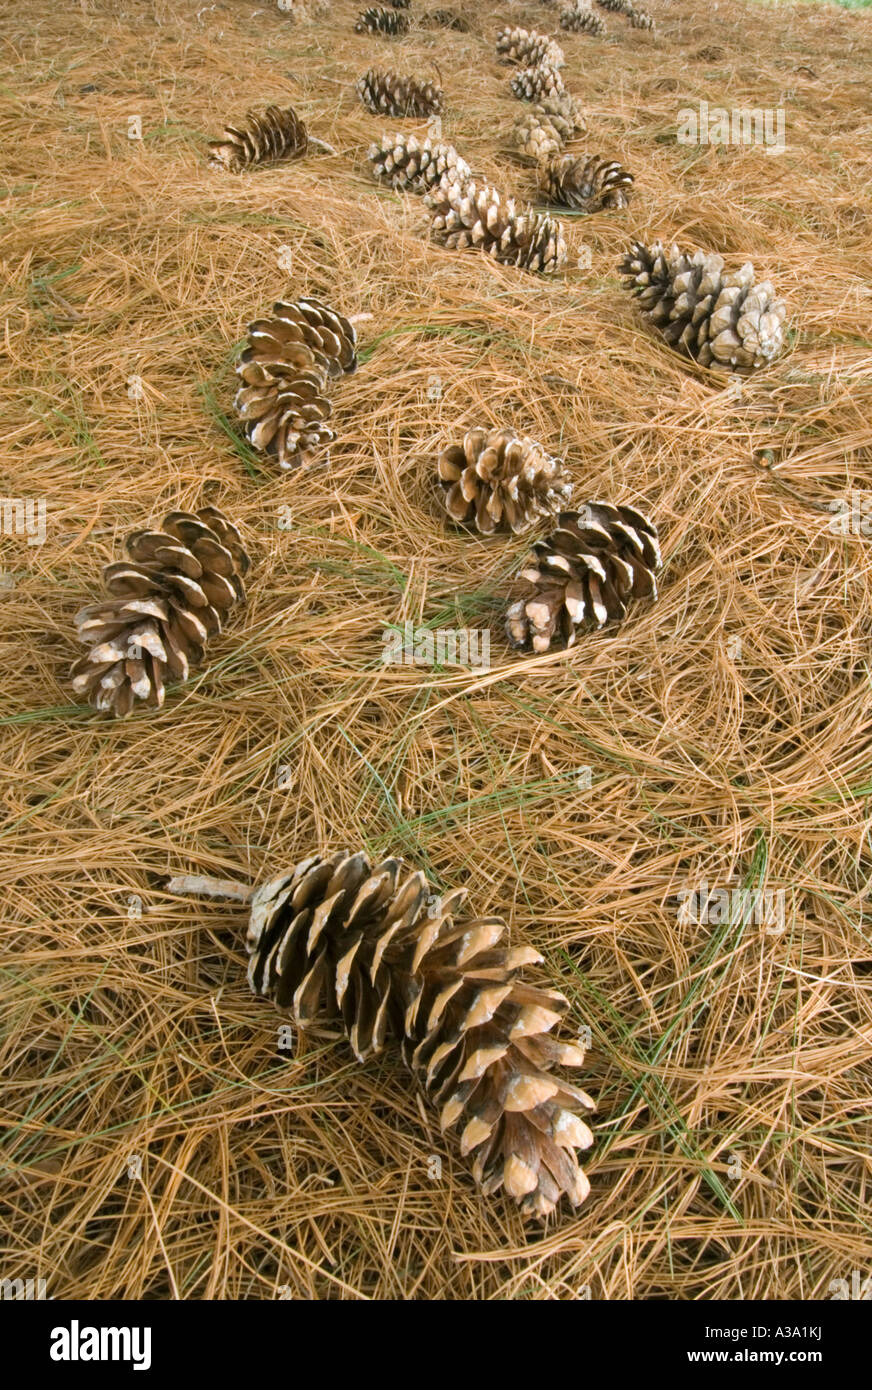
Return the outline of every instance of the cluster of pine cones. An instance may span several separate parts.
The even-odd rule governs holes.
[[[590,1189],[576,1155],[593,1141],[583,1117],[594,1102],[554,1070],[581,1065],[584,1051],[549,1036],[567,1007],[561,995],[523,981],[520,971],[542,958],[527,948],[508,949],[501,920],[458,917],[463,891],[440,900],[425,879],[392,859],[373,865],[365,855],[341,852],[307,859],[253,893],[247,942],[250,986],[306,1027],[322,1019],[340,1019],[361,1062],[394,1039],[423,1091],[438,1105],[443,1130],[462,1124],[460,1146],[485,1194],[504,1189],[528,1215],[548,1216],[564,1194],[576,1206]],[[575,642],[580,631],[621,621],[634,599],[654,599],[661,560],[656,526],[637,508],[594,499],[571,510],[573,488],[564,460],[511,428],[479,426],[446,444],[436,460],[434,484],[446,519],[471,535],[520,535],[541,527],[504,618],[510,647],[538,655]],[[72,687],[102,712],[125,718],[138,704],[160,708],[169,681],[185,681],[245,596],[244,580],[251,563],[238,528],[217,507],[171,512],[157,529],[138,530],[126,539],[125,556],[104,569],[106,595],[75,618],[84,653],[73,667]],[[330,387],[357,367],[356,331],[350,319],[319,299],[281,300],[249,328],[234,403],[251,447],[285,470],[296,470],[332,440]],[[704,366],[748,373],[771,362],[783,350],[786,309],[767,280],[757,284],[750,264],[728,273],[720,256],[634,242],[619,266],[626,285],[669,345]],[[442,139],[390,133],[371,146],[368,158],[375,177],[426,198],[434,241],[453,248],[475,247],[504,264],[551,274],[567,260],[561,224],[478,181],[463,154]],[[515,67],[510,90],[530,106],[514,125],[513,146],[537,165],[539,188],[549,200],[584,212],[628,206],[633,178],[617,161],[564,150],[585,128],[582,110],[563,84],[564,52],[551,36],[514,26],[497,34],[497,60]],[[212,166],[236,174],[326,149],[293,109],[271,105],[209,142]],[[432,83],[371,68],[356,86],[368,111],[394,118],[431,116],[443,111],[444,93]],[[364,10],[355,31],[392,36],[409,31],[409,0],[392,0],[392,7]],[[564,31],[600,35],[605,27],[586,0],[572,0],[559,16]],[[654,23],[627,0],[596,0],[639,28]],[[452,11],[433,11],[427,22],[463,30],[466,22]],[[322,0],[278,0],[292,14]]]

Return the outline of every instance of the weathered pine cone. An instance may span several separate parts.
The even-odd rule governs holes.
[[[501,29],[497,35],[496,46],[497,59],[501,62],[518,64],[530,68],[543,64],[547,64],[555,69],[565,66],[565,55],[559,45],[549,36],[535,30],[529,31],[521,26]]]
[[[725,274],[723,257],[698,250],[688,255],[673,245],[667,255],[660,241],[648,247],[636,242],[618,268],[649,320],[660,329],[669,345],[705,366],[718,366],[745,374],[773,361],[783,349],[786,306],[775,295],[770,281],[755,283],[754,267],[748,262],[737,271]]]
[[[560,27],[567,31],[588,33],[594,36],[599,36],[605,32],[605,25],[601,18],[595,14],[589,4],[578,0],[578,3],[569,6],[562,11],[559,19]]]
[[[544,654],[558,637],[568,648],[575,643],[578,628],[585,624],[597,627],[625,618],[629,601],[634,598],[656,598],[655,574],[661,563],[656,527],[636,509],[591,501],[579,510],[559,515],[555,529],[547,538],[533,543],[534,557],[519,576],[532,586],[532,594],[511,605],[506,614],[506,633],[514,648]]]
[[[486,185],[479,187],[473,182],[462,184],[445,179],[425,198],[432,213],[431,233],[435,241],[455,249],[477,248],[497,261],[535,272],[553,273],[566,262],[567,250],[560,224],[548,215],[537,213],[531,209],[519,212],[512,198],[506,199],[496,190]]]
[[[601,210],[622,208],[628,206],[634,177],[617,162],[605,160],[600,155],[564,155],[552,159],[540,169],[540,187],[550,201],[584,212],[591,213]]]
[[[260,115],[250,112],[239,127],[226,126],[222,139],[209,142],[211,164],[236,172],[251,166],[303,157],[308,149],[308,136],[305,124],[293,109],[271,105]]]
[[[421,143],[414,135],[384,135],[380,142],[369,147],[368,158],[375,176],[390,182],[394,188],[422,193],[436,186],[446,176],[459,183],[467,182],[472,176],[470,167],[453,146],[447,143],[433,142],[429,137]]]
[[[631,27],[641,29],[652,31],[655,29],[655,23],[653,17],[647,12],[631,8],[627,13],[628,20]]]
[[[279,467],[289,470],[306,463],[314,450],[333,439],[333,432],[325,422],[333,410],[326,393],[328,379],[356,370],[356,330],[346,318],[318,300],[307,298],[294,302],[279,302],[273,306],[271,318],[253,322],[249,327],[249,344],[235,368],[243,383],[236,396],[235,407],[244,422],[248,439],[254,448],[275,456]]]
[[[359,33],[368,32],[391,36],[402,35],[408,33],[410,26],[409,16],[400,10],[381,7],[372,7],[361,13],[355,25],[355,31]]]
[[[564,461],[547,453],[540,444],[509,429],[489,429],[478,427],[467,432],[460,443],[452,443],[439,456],[437,467],[443,503],[448,514],[458,524],[473,527],[485,535],[508,529],[517,534],[530,529],[544,517],[554,516],[570,499],[573,485],[565,475]]]
[[[360,1062],[380,1052],[388,1041],[399,1041],[402,1057],[426,1095],[439,1107],[442,1131],[461,1125],[460,1152],[473,1157],[472,1172],[487,1196],[504,1188],[526,1216],[543,1217],[552,1213],[563,1195],[576,1207],[590,1191],[576,1153],[592,1144],[592,1132],[579,1114],[594,1109],[591,1097],[554,1073],[555,1066],[578,1067],[585,1061],[582,1048],[553,1040],[549,1035],[568,1006],[562,995],[521,980],[521,968],[542,961],[531,947],[507,948],[504,923],[496,918],[454,920],[466,890],[435,900],[424,877],[393,858],[373,866],[364,854],[339,853],[307,859],[290,871],[263,884],[253,895],[247,940],[250,988],[267,997],[304,1029],[322,1020],[339,1020]]]
[[[220,632],[231,609],[245,598],[242,578],[251,564],[237,529],[218,508],[206,506],[193,513],[173,511],[165,517],[160,530],[137,530],[124,541],[129,559],[109,564],[102,575],[110,597],[79,612],[75,618],[79,639],[89,650],[74,665],[71,675],[73,691],[86,697],[96,709],[123,718],[130,714],[137,700],[152,708],[163,706],[167,680],[187,680],[192,667],[202,661],[207,641]]]
[[[389,71],[385,72],[371,69],[356,83],[356,88],[364,105],[374,114],[386,115],[396,118],[415,116],[424,117],[439,113],[443,110],[444,92],[429,82],[424,82]]]
[[[542,65],[521,69],[514,74],[510,82],[511,91],[519,100],[530,101],[539,101],[547,97],[552,98],[564,92],[563,80],[558,69],[550,65]]]
[[[530,112],[524,112],[514,123],[509,134],[509,140],[511,147],[527,158],[543,165],[560,154],[563,147],[563,136],[553,121],[544,115],[537,115],[535,109]]]

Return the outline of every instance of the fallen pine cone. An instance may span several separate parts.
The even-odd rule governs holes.
[[[566,262],[567,250],[560,223],[531,209],[518,212],[513,199],[504,197],[489,185],[478,187],[473,181],[463,184],[446,179],[425,198],[432,214],[431,232],[434,240],[454,249],[477,248],[497,261],[531,271],[551,274]]]
[[[251,564],[237,529],[218,508],[206,506],[193,513],[174,511],[165,516],[161,530],[137,530],[124,541],[128,560],[108,564],[102,576],[110,597],[79,612],[76,617],[79,640],[90,649],[75,664],[71,674],[73,691],[86,697],[97,710],[123,718],[130,714],[137,700],[150,707],[163,707],[167,680],[187,680],[193,665],[201,663],[207,641],[220,632],[231,609],[245,599],[242,579]]]
[[[514,63],[530,68],[546,64],[556,69],[565,66],[565,55],[559,45],[549,36],[535,30],[529,31],[522,27],[501,29],[497,35],[496,48],[498,62]]]
[[[439,113],[443,110],[444,96],[442,90],[431,83],[400,75],[391,71],[383,72],[371,68],[356,84],[356,88],[365,106],[374,114],[382,114],[397,118],[416,116],[424,117]]]
[[[421,193],[439,184],[444,176],[448,176],[454,181],[463,183],[471,179],[471,169],[451,144],[439,142],[432,142],[429,137],[420,143],[414,135],[385,135],[380,142],[371,146],[367,156],[375,176],[389,181],[394,188]]]
[[[410,28],[410,17],[398,9],[391,9],[380,7],[372,7],[361,13],[355,25],[355,31],[359,33],[370,32],[391,36],[406,34]]]
[[[460,443],[451,443],[439,456],[437,467],[444,506],[449,516],[459,524],[474,527],[486,536],[507,528],[517,534],[529,529],[543,518],[555,515],[570,499],[573,485],[564,475],[564,461],[550,455],[536,442],[509,429],[487,429],[479,427],[467,432]]]
[[[703,365],[748,373],[773,361],[785,347],[784,324],[787,312],[784,302],[776,298],[770,281],[755,282],[754,267],[748,262],[735,272],[725,274],[723,257],[698,250],[688,255],[673,245],[668,254],[659,241],[649,246],[635,242],[618,267],[627,287],[636,296],[644,313],[663,335],[669,345]]]
[[[527,67],[516,72],[510,82],[511,91],[519,100],[530,101],[539,101],[546,97],[552,98],[564,92],[564,84],[559,71],[556,67],[546,64],[539,66]]]
[[[540,168],[540,186],[550,201],[584,212],[591,213],[604,209],[616,209],[628,206],[634,178],[618,162],[605,160],[600,155],[564,155],[553,159]]]
[[[222,139],[209,141],[211,154],[210,163],[233,172],[255,165],[299,158],[306,154],[309,142],[307,128],[292,107],[282,108],[271,104],[261,115],[249,112],[240,127],[226,126]]]
[[[333,411],[326,393],[328,379],[356,370],[356,330],[346,318],[318,300],[307,298],[292,302],[278,302],[273,306],[271,318],[256,321],[249,326],[249,344],[235,368],[242,381],[234,405],[245,424],[247,436],[253,448],[275,456],[280,468],[293,469],[307,462],[314,450],[335,438],[332,429],[324,423]]]
[[[533,593],[511,605],[506,615],[507,640],[514,648],[541,654],[549,650],[556,636],[568,647],[574,645],[578,628],[586,623],[601,628],[606,622],[624,619],[631,598],[657,598],[655,574],[661,563],[656,527],[634,508],[591,501],[579,510],[560,514],[554,532],[533,544],[534,558],[519,576],[532,586]]]
[[[581,1115],[595,1108],[590,1096],[554,1072],[556,1068],[582,1066],[584,1049],[548,1036],[569,1007],[562,994],[522,980],[522,968],[541,963],[542,957],[530,947],[506,947],[506,925],[498,918],[454,919],[466,896],[464,888],[435,899],[424,876],[392,858],[373,865],[364,853],[313,855],[250,893],[231,883],[183,877],[169,881],[169,892],[203,892],[250,902],[247,938],[249,984],[255,994],[270,999],[303,1030],[324,1021],[340,1021],[358,1061],[366,1062],[394,1041],[422,1091],[438,1108],[443,1132],[460,1125],[460,1153],[472,1157],[472,1173],[486,1196],[504,1189],[528,1218],[550,1216],[564,1195],[575,1208],[591,1188],[577,1157],[594,1139]]]

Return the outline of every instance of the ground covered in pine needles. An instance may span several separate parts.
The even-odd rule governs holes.
[[[866,897],[870,871],[872,558],[865,534],[834,530],[831,505],[872,488],[871,15],[837,9],[652,2],[655,37],[607,14],[608,39],[563,34],[568,83],[588,112],[586,147],[618,156],[637,176],[629,210],[566,222],[572,265],[552,282],[428,244],[422,201],[373,186],[363,156],[385,129],[426,130],[366,114],[352,83],[371,64],[443,79],[446,135],[497,186],[528,195],[532,175],[499,151],[518,108],[492,47],[505,21],[556,30],[556,10],[537,4],[472,4],[469,34],[415,29],[399,41],[355,34],[348,0],[316,24],[292,24],[270,4],[33,0],[2,14],[2,494],[47,501],[45,544],[3,536],[0,619],[3,665],[1,883],[4,921],[0,1276],[43,1277],[55,1298],[824,1299],[869,1264],[872,943]],[[474,912],[508,917],[513,943],[532,942],[572,1004],[567,1035],[591,1033],[586,1085],[599,1101],[589,1201],[543,1227],[526,1227],[503,1197],[485,1201],[392,1053],[362,1069],[338,1036],[283,1039],[272,1006],[250,997],[244,978],[244,910],[169,896],[164,876],[181,871],[255,880],[322,848],[363,846],[373,855],[402,855],[444,889],[467,885]],[[501,616],[526,540],[471,540],[445,529],[434,496],[434,458],[449,438],[478,422],[511,424],[568,458],[579,502],[593,496],[644,507],[659,524],[665,560],[660,599],[566,652],[519,659],[503,642]],[[254,557],[247,605],[210,649],[208,664],[159,711],[112,724],[71,700],[75,611],[100,594],[100,572],[127,532],[206,499],[240,521]],[[306,292],[361,319],[362,366],[333,389],[338,437],[327,464],[304,476],[276,476],[236,435],[232,365],[248,322],[280,296]],[[682,364],[643,325],[614,270],[631,234],[704,246],[773,280],[792,311],[789,352],[741,389]],[[210,171],[204,148],[223,123],[269,101],[294,104],[335,153],[239,177]],[[678,110],[699,104],[785,109],[787,151],[677,145]],[[491,629],[490,670],[383,665],[382,632],[407,620],[420,627]],[[786,906],[782,932],[726,911],[700,923],[679,914],[679,895],[700,886],[763,889]]]

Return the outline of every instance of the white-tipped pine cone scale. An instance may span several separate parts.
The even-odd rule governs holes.
[[[446,178],[425,199],[432,213],[431,234],[434,240],[453,249],[477,248],[497,261],[535,272],[551,274],[566,263],[567,249],[560,222],[529,208],[519,212],[513,199],[505,197],[488,185],[477,186],[474,181],[463,183]]]
[[[356,332],[349,320],[319,300],[306,298],[291,302],[277,302],[273,307],[271,317],[251,323],[248,331],[249,343],[235,369],[242,382],[234,403],[252,447],[276,458],[278,465],[287,471],[307,463],[314,451],[335,437],[326,422],[333,410],[326,393],[328,380],[356,370]]]
[[[559,515],[556,529],[546,538],[534,543],[532,560],[519,576],[531,586],[531,594],[511,605],[506,615],[506,631],[511,646],[538,654],[548,651],[555,639],[561,639],[567,648],[575,644],[578,628],[585,626],[597,627],[624,619],[631,599],[657,598],[656,576],[661,560],[656,527],[642,514],[631,507],[591,501],[578,510]]]
[[[439,1109],[442,1131],[460,1128],[460,1153],[472,1157],[472,1173],[487,1196],[504,1189],[528,1217],[551,1215],[563,1195],[576,1207],[588,1195],[590,1185],[577,1159],[594,1138],[581,1115],[595,1108],[590,1096],[555,1073],[555,1067],[580,1067],[584,1060],[583,1048],[550,1037],[568,1005],[560,993],[523,981],[522,969],[542,962],[535,949],[505,945],[506,924],[497,918],[454,920],[467,894],[462,889],[435,901],[425,877],[391,858],[373,866],[364,854],[338,853],[310,858],[260,886],[253,894],[247,938],[251,990],[270,999],[303,1029],[322,1020],[339,1019],[357,1058],[363,1063],[393,1040],[423,1091]]]
[[[237,529],[219,509],[206,506],[193,513],[174,511],[165,516],[161,530],[139,530],[124,541],[129,560],[108,564],[102,577],[111,597],[76,614],[79,640],[89,649],[75,664],[71,674],[73,691],[86,696],[95,709],[122,718],[131,713],[137,701],[158,709],[164,703],[166,680],[187,680],[192,667],[202,661],[207,641],[220,632],[231,609],[244,602],[243,577],[251,564]]]
[[[507,529],[517,534],[530,529],[543,518],[556,515],[571,499],[572,484],[566,476],[563,460],[550,455],[536,442],[509,429],[487,429],[479,427],[467,432],[460,443],[452,443],[439,456],[437,467],[443,504],[449,516],[460,525],[473,527],[486,536]]]
[[[384,135],[380,142],[371,146],[367,155],[375,176],[390,182],[395,189],[422,193],[438,185],[445,176],[453,182],[464,183],[471,179],[473,171],[453,146],[447,143],[431,141],[429,137],[421,142],[413,135]]]
[[[689,255],[673,245],[667,254],[659,240],[650,246],[636,242],[618,266],[627,287],[636,296],[644,313],[674,349],[707,366],[747,373],[771,363],[785,347],[784,323],[787,315],[786,304],[776,297],[770,281],[755,282],[754,267],[747,262],[737,272],[725,273],[723,257],[698,250]]]

